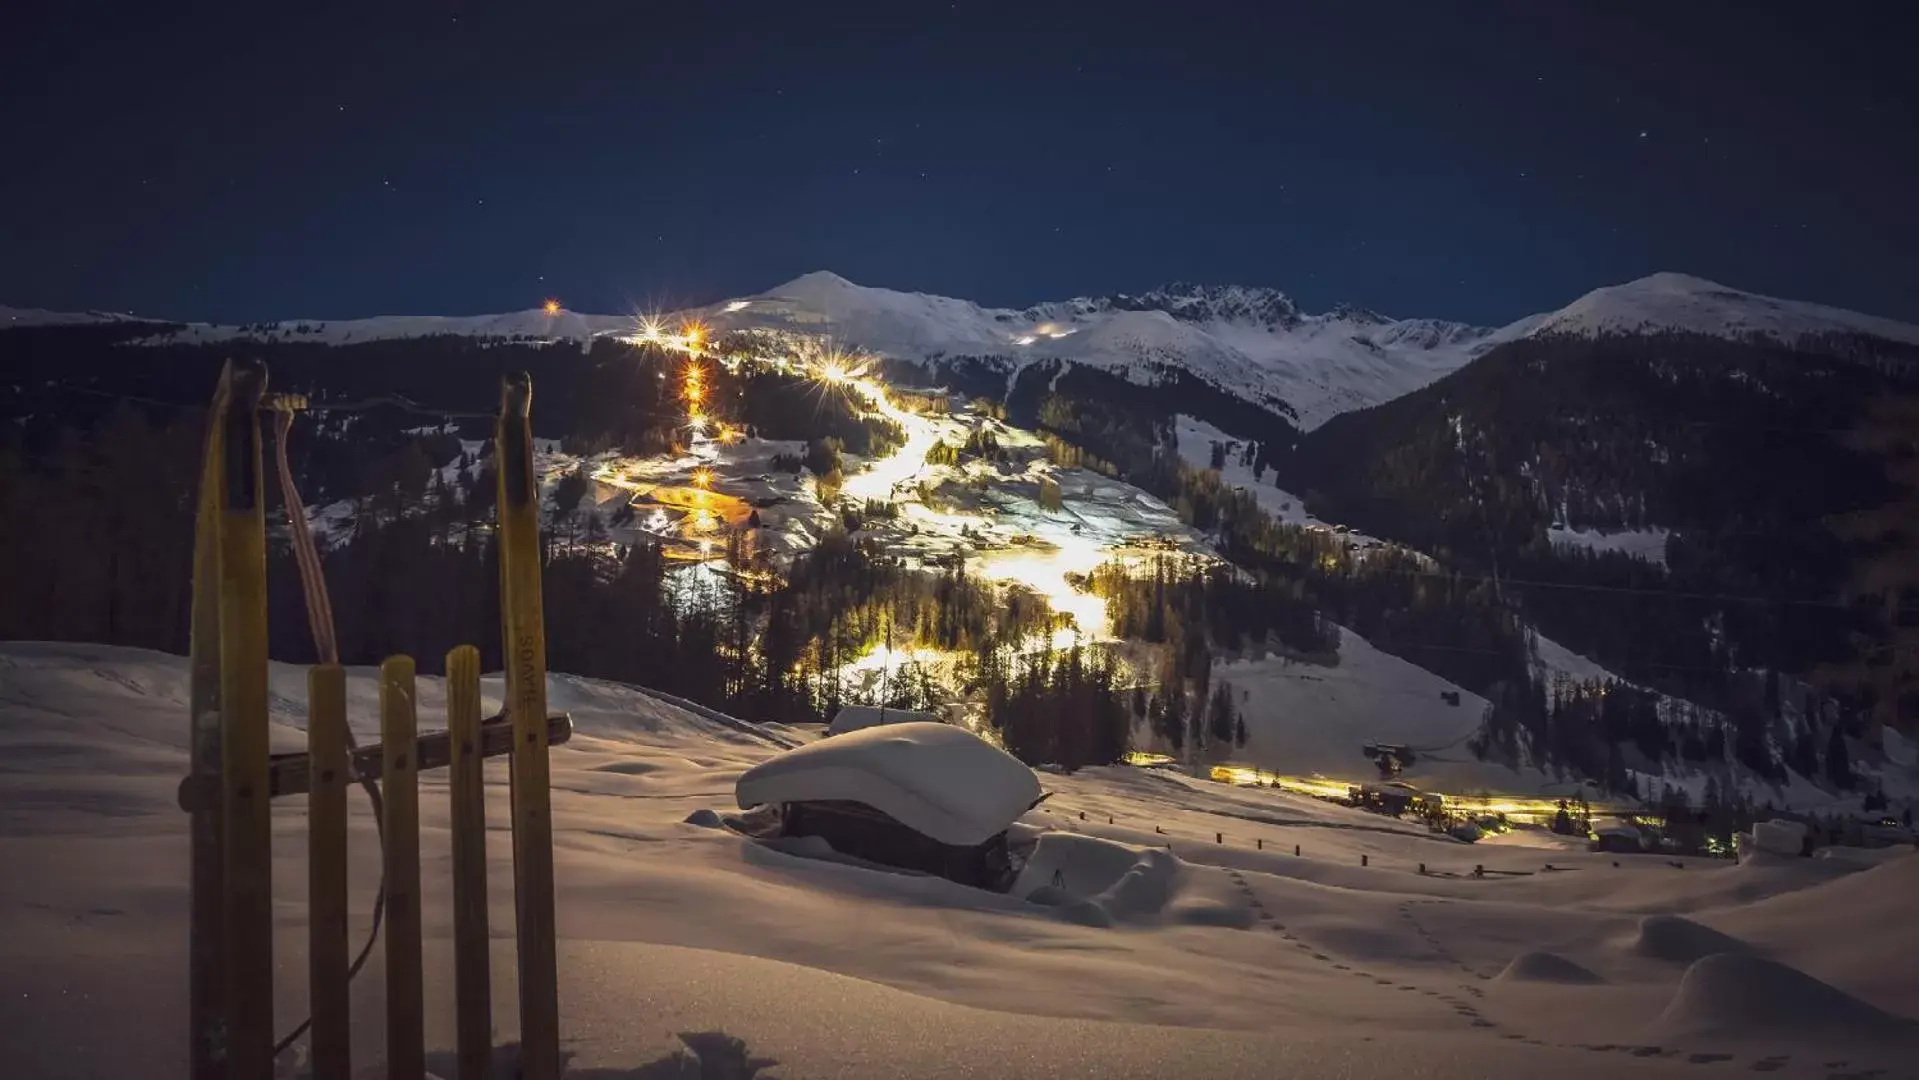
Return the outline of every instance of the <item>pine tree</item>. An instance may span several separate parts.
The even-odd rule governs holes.
[[[1179,754],[1186,745],[1187,729],[1184,694],[1180,687],[1164,687],[1153,699],[1154,730],[1166,743],[1175,755]]]
[[[1850,788],[1853,782],[1853,774],[1850,766],[1849,755],[1842,727],[1834,724],[1828,743],[1825,763],[1827,779],[1836,787],[1842,789]]]
[[[1220,681],[1214,689],[1208,722],[1208,734],[1213,745],[1223,747],[1235,745],[1237,733],[1244,728],[1237,717],[1230,685]],[[1244,739],[1237,739],[1240,744]]]

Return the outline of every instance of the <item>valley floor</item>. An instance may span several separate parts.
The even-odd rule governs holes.
[[[1590,854],[1533,830],[1470,846],[1432,837],[1423,828],[1276,791],[1237,789],[1154,770],[1113,768],[1040,778],[1054,796],[1024,820],[1032,829],[1085,835],[1057,881],[1085,902],[1055,907],[766,846],[719,827],[740,771],[813,733],[718,722],[626,686],[554,675],[550,703],[573,714],[577,735],[553,753],[563,1028],[573,1075],[608,1080],[683,1075],[662,1062],[677,1050],[724,1030],[778,1077],[1609,1077],[1618,1075],[1901,1077],[1919,1049],[1919,925],[1911,917],[1919,854],[1734,863]],[[0,1060],[13,1077],[120,1077],[183,1074],[187,823],[173,801],[184,765],[186,670],[180,657],[86,645],[0,645]],[[429,1045],[452,1049],[449,847],[444,778],[427,773],[422,787]],[[275,812],[280,1027],[305,1013],[304,807],[292,799]],[[490,835],[497,1042],[513,1039],[510,859],[505,831]],[[378,1075],[382,976],[378,953],[354,987],[356,1060]],[[354,805],[354,935],[364,933],[380,857],[369,815]],[[304,671],[274,666],[277,747],[301,745]],[[371,737],[376,705],[371,672],[354,670],[348,695],[355,729]],[[422,727],[441,726],[443,688],[431,678],[421,684]],[[504,770],[489,766],[488,818],[506,822]],[[1150,867],[1160,887],[1146,895],[1113,882],[1131,867]]]

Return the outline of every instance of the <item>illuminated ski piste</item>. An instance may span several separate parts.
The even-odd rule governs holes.
[[[844,394],[865,412],[899,426],[905,440],[882,457],[849,459],[839,493],[842,504],[856,511],[870,504],[891,504],[898,513],[897,523],[869,522],[867,529],[898,545],[903,555],[962,557],[970,573],[990,582],[1027,587],[1072,622],[1034,646],[1059,648],[1102,639],[1109,630],[1105,600],[1075,588],[1070,579],[1124,556],[1130,543],[1171,538],[1188,553],[1203,554],[1206,549],[1169,508],[1127,485],[1078,470],[1055,470],[1041,460],[1040,442],[1031,434],[977,417],[929,416],[901,407],[870,356],[842,351],[823,339],[796,336],[777,366],[812,378],[823,394]],[[731,486],[721,440],[711,437],[725,425],[703,411],[704,385],[700,360],[742,365],[759,361],[724,354],[708,329],[694,322],[671,329],[656,317],[642,317],[627,341],[688,356],[682,396],[687,403],[688,452],[680,457],[603,463],[593,478],[653,499],[677,483],[714,491]],[[927,456],[943,439],[956,446],[989,424],[997,437],[1028,456],[1022,472],[981,475],[982,466],[931,465]],[[935,508],[924,503],[922,491],[984,479],[992,505]],[[1027,493],[1044,477],[1068,488],[1059,511],[1043,511]],[[666,540],[684,536],[695,521],[663,520],[658,510],[641,516],[651,533]],[[688,555],[711,555],[715,548],[708,528],[706,542]],[[866,668],[888,664],[878,645]]]

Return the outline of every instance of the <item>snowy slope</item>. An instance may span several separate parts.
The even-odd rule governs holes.
[[[1735,338],[1756,335],[1791,343],[1802,336],[1831,333],[1854,334],[1919,345],[1919,326],[1822,305],[1752,294],[1689,275],[1667,272],[1591,291],[1566,307],[1540,318],[1530,331],[1531,335],[1621,333],[1675,330]]]
[[[1566,794],[1576,786],[1532,769],[1517,771],[1475,759],[1464,743],[1478,730],[1486,708],[1485,700],[1416,665],[1378,650],[1351,630],[1342,630],[1337,662],[1328,664],[1294,660],[1281,656],[1241,659],[1218,665],[1214,679],[1232,686],[1249,734],[1247,745],[1234,756],[1246,764],[1276,772],[1364,779],[1373,768],[1360,751],[1370,742],[1407,745],[1421,756],[1404,778],[1428,790],[1458,793],[1476,791],[1535,794]],[[1445,693],[1458,693],[1460,705],[1449,705]]]
[[[717,723],[626,686],[554,675],[554,705],[573,711],[579,734],[553,755],[562,1038],[575,1076],[753,1076],[713,1064],[678,1071],[664,1060],[688,1047],[721,1057],[700,1032],[727,1031],[784,1078],[1289,1076],[1394,1078],[1687,1076],[1716,1061],[1724,1072],[1827,1076],[1841,1058],[1856,1075],[1903,1076],[1919,1015],[1919,928],[1904,911],[1919,880],[1919,856],[1901,853],[1875,865],[1824,858],[1733,864],[1590,855],[1536,831],[1463,846],[1404,823],[1297,796],[1119,767],[1042,778],[1054,797],[1024,818],[1047,858],[1039,874],[1067,897],[1099,891],[1100,902],[1043,904],[833,860],[815,848],[765,846],[717,826],[740,772],[779,750],[746,722]],[[98,646],[9,644],[0,652],[0,977],[0,1057],[11,1075],[49,1078],[178,1075],[183,1071],[187,819],[172,804],[184,752],[185,661],[178,657]],[[421,797],[429,1066],[447,1076],[453,1032],[445,778],[426,774]],[[289,1029],[305,1010],[304,806],[291,799],[274,813],[278,1028]],[[510,847],[499,831],[488,835],[497,1042],[515,1038]],[[351,990],[360,1075],[380,1075],[383,949]],[[351,805],[351,930],[365,931],[380,856],[358,794]],[[305,704],[302,671],[276,664],[272,674],[275,743],[297,747]],[[370,736],[376,700],[371,672],[349,673],[350,718]],[[421,680],[422,723],[431,729],[445,706],[439,680]],[[487,813],[506,821],[505,773],[488,766]],[[1757,955],[1734,963],[1702,954],[1727,948]]]
[[[1279,523],[1297,525],[1324,532],[1335,532],[1340,526],[1319,519],[1307,510],[1301,498],[1275,485],[1270,478],[1255,475],[1254,469],[1242,460],[1247,443],[1196,417],[1180,414],[1175,417],[1176,449],[1182,461],[1194,468],[1211,468],[1213,447],[1217,445],[1226,448],[1226,464],[1219,470],[1222,481],[1252,494],[1259,507]],[[1381,543],[1375,538],[1351,530],[1341,533],[1353,546],[1370,547]]]

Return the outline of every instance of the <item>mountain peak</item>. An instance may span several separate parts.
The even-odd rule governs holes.
[[[1919,326],[1824,305],[1758,295],[1688,274],[1665,271],[1616,285],[1593,290],[1558,311],[1543,316],[1530,333],[1587,335],[1668,331],[1692,332],[1737,339],[1759,337],[1788,343],[1823,334],[1854,334],[1919,345]]]
[[[1184,282],[1171,282],[1142,294],[1117,294],[1107,302],[1116,310],[1160,311],[1185,322],[1238,322],[1290,328],[1301,321],[1301,312],[1287,295],[1275,289],[1232,285],[1207,285]]]
[[[1342,300],[1327,313],[1328,317],[1352,323],[1366,325],[1382,325],[1394,321],[1374,311]]]
[[[771,290],[767,290],[767,294],[772,295],[791,293],[803,294],[827,290],[857,289],[859,286],[843,276],[829,270],[820,269],[803,274]]]
[[[1658,271],[1615,287],[1625,289],[1644,288],[1674,291],[1739,293],[1740,291],[1700,277],[1675,271]]]

